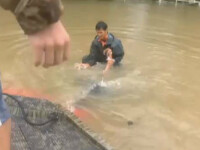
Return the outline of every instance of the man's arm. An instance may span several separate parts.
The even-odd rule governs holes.
[[[114,60],[112,54],[113,56],[113,54],[111,49],[109,48],[108,48],[104,50],[104,55],[108,56],[107,57],[107,63],[105,69],[103,71],[103,75],[104,75],[108,72],[115,62],[115,58]]]
[[[93,41],[90,48],[90,53],[87,60],[85,62],[83,61],[81,62],[88,64],[90,65],[88,66],[92,66],[96,65],[97,59],[97,52],[98,50],[96,46],[95,41]]]
[[[78,64],[75,65],[75,68],[79,70],[84,69],[90,68],[91,67],[95,65],[97,61],[97,49],[95,43],[95,41],[93,41],[90,48],[90,54],[88,56],[84,56],[82,60],[82,63]]]
[[[112,48],[112,50],[109,48],[104,51],[104,54],[107,55],[107,62],[106,67],[103,72],[104,76],[107,73],[114,64],[119,64],[122,59],[124,55],[124,52],[122,44],[120,40],[116,40]]]
[[[27,34],[31,45],[33,48],[35,56],[35,66],[43,65],[45,67],[47,67],[59,64],[68,58],[70,46],[70,39],[68,34],[59,19],[61,15],[63,7],[62,6],[60,0],[0,0],[1,6],[6,9],[11,11],[15,16],[19,24],[24,31],[25,34]]]
[[[119,64],[122,59],[123,59],[124,55],[124,49],[122,44],[120,40],[116,40],[115,45],[113,48],[113,55],[112,55],[115,60],[115,64]]]

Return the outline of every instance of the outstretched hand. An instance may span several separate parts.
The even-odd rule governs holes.
[[[90,65],[88,64],[80,63],[76,63],[75,65],[75,69],[80,70],[86,69],[90,67]]]
[[[52,66],[57,65],[67,60],[69,56],[70,46],[70,38],[61,21],[56,22],[56,23],[49,25],[49,27],[32,35],[28,35],[28,38],[30,42],[34,52],[35,58],[35,66],[37,66],[41,65],[44,67],[48,67]]]

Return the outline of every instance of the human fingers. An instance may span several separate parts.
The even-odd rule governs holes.
[[[52,66],[54,63],[54,47],[52,43],[50,44],[51,43],[47,44],[45,48],[44,53],[45,57],[44,55],[44,60],[43,67],[47,68],[48,67]]]

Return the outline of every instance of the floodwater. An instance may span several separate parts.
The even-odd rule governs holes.
[[[157,1],[111,0],[68,0],[64,1],[65,9],[62,20],[70,35],[72,41],[71,58],[68,62],[56,67],[45,69],[41,67],[37,68],[33,67],[33,58],[32,52],[26,37],[17,24],[13,16],[8,12],[0,10],[1,17],[0,24],[0,62],[1,78],[4,90],[42,95],[52,97],[55,101],[72,110],[82,119],[84,123],[101,136],[112,146],[119,150],[200,150],[200,121],[199,117],[200,113],[200,68],[200,31],[199,27],[200,23],[200,7],[181,4],[175,6],[174,2],[162,2],[160,5]],[[101,76],[104,65],[98,65],[91,69],[83,71],[78,71],[74,69],[74,64],[81,61],[82,56],[86,55],[89,51],[90,44],[95,35],[95,25],[98,20],[103,20],[109,24],[109,31],[122,40],[125,51],[125,56],[121,66],[111,70],[105,79],[101,87],[93,90],[94,85],[102,80]]]

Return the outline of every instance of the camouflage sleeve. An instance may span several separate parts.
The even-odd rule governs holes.
[[[60,0],[0,0],[0,5],[5,9],[12,11],[16,17],[17,20],[22,29],[24,30],[25,34],[33,34],[44,29],[49,25],[58,21],[62,13],[63,7]]]

